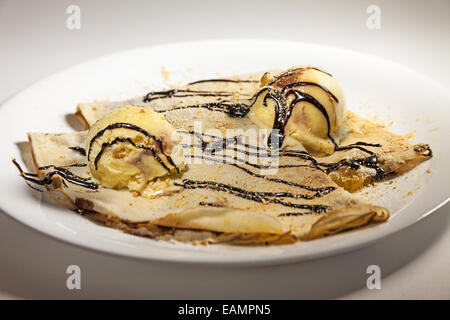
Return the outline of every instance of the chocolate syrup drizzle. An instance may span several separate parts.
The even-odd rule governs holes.
[[[233,95],[233,93],[224,91],[206,91],[202,90],[180,89],[172,89],[170,90],[151,92],[146,95],[142,101],[146,103],[156,100],[171,98],[192,97],[199,97],[197,96],[206,97],[228,97]]]
[[[216,207],[220,208],[225,207],[222,204],[210,202],[199,202],[200,207],[201,206],[210,207]]]
[[[273,150],[278,150],[281,146],[284,140],[284,128],[286,120],[286,112],[285,108],[281,99],[277,94],[272,91],[274,90],[267,89],[268,91],[263,100],[263,105],[267,108],[267,100],[273,100],[275,103],[275,107],[274,112],[275,110],[274,122],[272,127],[272,131],[268,139],[268,147]],[[261,90],[255,98],[254,104],[257,101],[258,97],[264,90]]]
[[[108,130],[112,130],[122,128],[133,130],[143,134],[151,139],[155,142],[157,146],[157,150],[153,150],[154,154],[156,154],[156,151],[160,152],[166,157],[168,161],[176,170],[179,174],[180,171],[173,161],[170,156],[166,155],[163,150],[162,141],[157,137],[151,134],[142,128],[138,126],[128,123],[113,123],[101,130],[93,137],[89,143],[89,148],[87,154],[87,160],[89,161],[93,143],[99,138]],[[109,147],[113,142],[109,143],[103,143],[101,149],[99,153],[102,154],[105,148]],[[163,163],[161,159],[155,156],[156,159],[161,163]],[[125,142],[119,140],[123,138],[119,138],[114,143],[121,142]],[[100,158],[97,159],[98,155],[97,154],[95,165],[97,165],[97,163]],[[125,137],[125,141],[129,141]],[[144,147],[145,146],[138,146],[144,148]],[[165,169],[167,167],[164,165]]]
[[[93,182],[89,182],[90,178],[85,178],[78,176],[74,174],[69,170],[64,167],[56,166],[52,165],[40,167],[39,170],[45,170],[51,168],[54,170],[48,173],[47,173],[45,177],[41,179],[39,179],[38,175],[33,173],[29,173],[22,170],[21,166],[19,165],[14,158],[12,161],[19,171],[20,175],[24,178],[28,185],[34,189],[38,190],[27,183],[45,186],[45,185],[49,185],[52,183],[52,179],[55,175],[59,176],[64,179],[63,182],[64,184],[64,180],[70,183],[83,187],[94,190],[98,189],[98,184]],[[76,166],[81,166],[83,165],[70,165],[65,167]]]
[[[190,109],[202,108],[206,109],[210,111],[222,112],[233,118],[241,118],[245,117],[248,113],[249,109],[248,105],[242,103],[238,103],[232,104],[228,101],[224,101],[222,102],[215,102],[199,104],[182,106],[159,110],[155,109],[154,111],[158,113],[165,113],[179,110]]]
[[[318,68],[311,66],[306,66],[302,67],[299,67],[291,69],[279,75],[272,81],[267,85],[271,85],[277,82],[283,78],[287,77],[293,74],[297,71],[303,71],[310,70],[312,69],[323,73],[328,75],[328,76],[332,77],[332,74]]]
[[[336,188],[332,186],[319,187],[317,188],[306,185],[299,184],[294,182],[285,180],[278,178],[274,178],[267,175],[260,174],[252,171],[231,161],[229,162],[225,162],[226,164],[231,165],[237,168],[254,177],[263,179],[267,181],[270,181],[291,186],[296,187],[310,191],[315,192],[315,194],[311,195],[299,195],[301,198],[310,200],[327,194],[335,190]],[[199,157],[201,159],[213,161],[219,163],[224,163],[222,159],[218,159],[210,157],[191,155],[191,158]],[[295,167],[304,167],[307,165],[295,165]],[[250,164],[256,167],[260,167],[258,165]],[[244,163],[249,164],[248,161]],[[239,159],[240,160],[244,161],[245,160]]]
[[[303,216],[307,214],[310,214],[310,212],[286,212],[284,213],[278,214],[278,217],[284,217],[299,216]]]
[[[201,142],[203,148],[208,148],[207,152],[208,151],[212,151],[212,149],[216,150],[220,147],[223,149],[227,147],[231,144],[243,146],[249,149],[253,149],[259,151],[267,151],[267,149],[259,146],[255,146],[242,142],[242,136],[235,136],[228,138],[224,139],[221,137],[215,135],[193,131],[179,130],[177,131],[181,133],[193,135],[198,138]],[[204,141],[204,137],[212,138],[216,140],[213,143]]]
[[[200,144],[181,145],[186,148],[193,147],[200,147],[203,153],[208,153],[206,156],[191,155],[192,158],[198,158],[202,157],[206,160],[220,162],[229,164],[233,164],[233,161],[243,163],[259,169],[270,169],[288,167],[309,167],[314,168],[328,174],[344,166],[347,166],[355,170],[360,168],[361,166],[371,168],[376,170],[376,174],[375,178],[379,179],[383,177],[384,172],[379,166],[375,153],[362,146],[381,147],[381,144],[373,144],[360,141],[350,145],[337,147],[336,151],[342,151],[356,148],[369,154],[368,157],[353,159],[343,159],[337,162],[327,163],[319,162],[306,151],[290,150],[282,150],[272,153],[270,149],[264,149],[262,153],[256,152],[251,152],[246,149],[256,149],[260,151],[261,147],[243,143],[240,136],[236,136],[231,138],[223,138],[216,136],[203,134],[191,131],[178,131],[182,133],[194,134],[200,140]],[[220,160],[211,157],[215,152],[223,150],[231,147],[232,150],[249,156],[268,157],[293,157],[302,159],[310,162],[310,165],[287,165],[273,166],[257,165],[235,157],[229,161],[229,156],[222,156]],[[205,136],[216,139],[215,141],[207,143],[204,139]],[[236,145],[243,146],[244,150],[237,148]],[[233,146],[229,147],[230,143]]]
[[[203,79],[205,80],[200,80],[189,83],[188,84],[188,85],[192,85],[201,83],[216,82],[221,82],[238,83],[257,83],[260,81],[258,80],[250,80],[244,79],[246,80],[224,79]]]
[[[234,156],[232,160],[228,156],[223,155],[219,158],[212,156],[206,155],[203,153],[207,152],[214,155],[216,151],[226,149],[228,145],[233,143],[233,149],[236,150],[234,143],[255,149],[259,149],[259,147],[249,145],[243,143],[240,136],[236,136],[228,139],[217,139],[217,136],[207,135],[207,136],[216,138],[216,141],[212,142],[213,147],[204,140],[202,134],[196,132],[192,132],[196,137],[201,140],[201,143],[196,145],[201,148],[203,155],[190,155],[191,158],[199,158],[212,161],[219,163],[225,163],[233,166],[254,177],[264,179],[264,180],[287,185],[304,189],[315,193],[311,195],[305,194],[301,194],[291,195],[290,197],[300,198],[310,200],[327,194],[337,189],[333,186],[328,186],[316,188],[306,185],[299,184],[294,182],[272,177],[267,175],[260,174],[238,164],[237,162],[243,163],[249,166],[260,169],[264,169],[292,167],[310,167],[310,165],[299,164],[287,165],[271,166],[255,164]],[[248,155],[249,154],[253,154],[257,155],[260,153],[252,153],[246,149],[244,150],[238,150]],[[191,147],[194,145],[184,145],[184,147]],[[299,153],[296,155],[303,156],[303,152]],[[190,132],[182,132],[190,134]]]
[[[306,212],[287,212],[278,214],[278,217],[283,217],[298,216],[302,216],[307,215],[313,213],[309,211]],[[224,208],[225,206],[219,203],[209,202],[199,202],[199,205],[202,206],[209,207]]]
[[[79,153],[84,156],[86,156],[86,152],[85,148],[77,146],[73,146],[75,147],[70,147],[68,148]]]
[[[258,192],[250,191],[233,186],[213,181],[199,181],[187,179],[184,179],[181,184],[177,183],[174,185],[181,186],[186,189],[206,189],[225,192],[229,193],[241,198],[261,203],[269,203],[278,204],[287,207],[299,209],[307,209],[317,213],[322,213],[327,211],[330,207],[325,205],[313,205],[292,203],[281,200],[278,198],[297,198],[292,193],[282,192]]]
[[[288,90],[295,87],[304,86],[314,86],[319,88],[324,91],[334,100],[338,103],[339,103],[339,101],[337,97],[330,91],[326,88],[316,83],[312,82],[294,82],[296,83],[291,83],[287,85],[281,90],[281,94],[285,94],[287,90]]]
[[[150,102],[156,100],[172,98],[193,97],[199,97],[197,96],[206,97],[228,97],[233,96],[233,93],[228,91],[213,91],[203,90],[181,89],[169,89],[171,90],[157,91],[150,92],[144,96],[143,101],[145,103]],[[189,83],[188,85],[193,85],[201,83],[214,82],[244,83],[258,83],[258,80],[244,80],[222,79],[208,79],[204,80],[200,80]]]
[[[131,139],[130,137],[116,137],[113,141],[109,142],[105,142],[103,143],[99,152],[96,156],[94,160],[94,164],[96,169],[97,169],[98,162],[106,149],[118,143],[125,143],[125,142],[129,143],[135,147],[141,149],[151,152],[153,156],[161,165],[168,172],[170,172],[170,170],[162,160],[157,154],[154,148],[139,144],[135,144]]]

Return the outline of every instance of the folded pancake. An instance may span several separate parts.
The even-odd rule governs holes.
[[[155,226],[171,227],[190,230],[193,241],[198,238],[194,230],[215,231],[215,238],[208,234],[207,242],[260,243],[270,242],[285,243],[317,236],[313,226],[315,222],[330,219],[336,214],[343,223],[334,222],[331,229],[320,227],[324,235],[351,228],[387,219],[389,215],[386,209],[366,204],[335,185],[328,175],[319,170],[312,171],[296,158],[287,157],[279,161],[282,167],[276,177],[270,175],[266,176],[252,166],[211,162],[211,164],[189,164],[189,168],[178,182],[181,187],[178,192],[152,198],[137,196],[127,190],[120,190],[105,188],[94,183],[90,177],[84,157],[76,147],[84,146],[87,132],[60,134],[30,133],[29,138],[38,175],[53,199],[72,209],[78,209],[86,213],[100,213],[103,218],[95,217],[108,225],[118,227],[128,232],[141,233],[147,228],[146,236],[171,237],[159,229],[155,232]],[[354,212],[345,210],[353,207],[358,208]],[[218,237],[222,240],[213,240]]]
[[[406,136],[395,135],[384,128],[345,110],[345,102],[340,88],[330,74],[317,67],[301,66],[276,74],[258,74],[234,78],[201,80],[178,89],[152,92],[142,97],[116,102],[105,101],[81,104],[77,107],[77,114],[90,131],[60,134],[32,133],[28,135],[38,177],[20,172],[26,180],[45,186],[53,199],[88,216],[93,220],[129,233],[156,238],[207,243],[259,244],[266,243],[284,243],[312,239],[387,220],[389,216],[388,210],[371,204],[350,193],[372,183],[409,170],[432,156],[430,148],[424,144],[412,145]],[[172,160],[173,151],[182,148],[182,159]],[[121,169],[126,173],[123,177],[119,175]],[[148,165],[154,169],[146,172]]]

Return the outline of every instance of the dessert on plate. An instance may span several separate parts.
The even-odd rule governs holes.
[[[22,176],[30,186],[45,188],[54,200],[94,221],[132,234],[159,239],[172,239],[197,243],[262,244],[280,244],[313,239],[388,220],[389,210],[372,204],[353,193],[375,183],[404,173],[433,156],[427,144],[411,144],[407,136],[400,136],[346,109],[345,97],[336,79],[326,71],[316,66],[298,66],[285,71],[273,71],[229,78],[200,80],[176,89],[157,91],[124,101],[100,101],[79,104],[75,113],[85,126],[85,131],[69,133],[28,133],[36,173],[26,172],[14,161]]]

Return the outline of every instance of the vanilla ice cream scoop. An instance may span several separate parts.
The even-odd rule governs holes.
[[[125,106],[113,110],[91,127],[89,131],[86,145],[88,165],[92,176],[102,185],[109,188],[127,188],[132,191],[140,192],[146,187],[148,183],[156,178],[179,173],[183,166],[182,159],[182,149],[173,139],[175,130],[170,123],[166,121],[164,117],[151,109],[137,106]]]
[[[320,68],[312,66],[298,66],[277,75],[267,73],[261,78],[262,95],[257,95],[250,111],[249,115],[258,125],[266,128],[270,127],[280,130],[283,138],[292,138],[300,142],[309,150],[330,154],[334,152],[335,147],[333,137],[342,125],[345,111],[345,100],[341,89],[335,78]]]

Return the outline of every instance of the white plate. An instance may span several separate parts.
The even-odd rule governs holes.
[[[392,62],[350,51],[329,47],[294,42],[259,40],[223,40],[174,44],[129,51],[100,58],[68,69],[53,75],[33,85],[8,101],[0,108],[1,166],[0,207],[8,214],[27,225],[56,238],[81,246],[110,253],[155,260],[206,263],[237,264],[269,264],[308,259],[334,254],[359,248],[415,223],[441,206],[449,200],[450,160],[448,141],[450,134],[450,93],[446,88],[424,76]],[[53,204],[46,195],[29,190],[10,161],[12,157],[20,158],[18,142],[26,140],[26,131],[57,132],[74,131],[67,123],[66,115],[74,112],[77,103],[99,99],[120,99],[146,93],[150,89],[158,89],[167,85],[161,71],[163,67],[172,74],[172,83],[274,68],[284,68],[299,64],[316,64],[331,72],[341,83],[350,109],[367,116],[375,116],[387,122],[394,120],[391,130],[400,133],[415,131],[415,141],[430,143],[435,156],[392,184],[384,183],[370,190],[370,195],[375,195],[375,202],[385,205],[392,213],[391,219],[386,223],[317,240],[289,245],[265,247],[245,247],[218,245],[201,246],[154,240],[128,235],[116,230],[96,225],[66,209]]]

